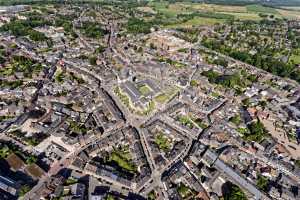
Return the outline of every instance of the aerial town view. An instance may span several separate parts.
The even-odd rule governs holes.
[[[232,200],[300,200],[300,0],[0,0],[0,200]]]

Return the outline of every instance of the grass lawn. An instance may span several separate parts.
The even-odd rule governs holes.
[[[166,93],[162,93],[164,94],[161,94],[156,97],[155,98],[155,99],[157,102],[162,104],[166,102],[169,98],[169,97]]]
[[[283,18],[292,19],[298,19],[299,21],[300,17],[300,10],[294,10],[296,11],[288,10],[277,9],[277,10]]]
[[[173,24],[165,27],[168,28],[189,28],[195,26],[201,26],[214,25],[218,23],[222,24],[223,23],[227,20],[221,19],[210,18],[198,17],[194,17],[193,19],[189,20],[186,22],[178,24]]]
[[[165,152],[169,151],[171,149],[171,145],[167,136],[164,135],[164,133],[160,132],[156,134],[155,138],[155,142],[159,147],[159,149],[163,150]]]
[[[163,2],[150,2],[149,1],[148,6],[152,7],[155,11],[163,14],[167,17],[176,17],[176,15],[181,14],[190,13],[196,10],[188,3],[169,3],[165,1]]]
[[[200,10],[214,12],[247,12],[247,10],[245,6],[230,6],[224,5],[208,4],[196,3],[194,4],[190,4],[193,9],[196,10]]]
[[[260,5],[255,4],[253,5],[247,5],[246,7],[248,12],[262,13],[267,14],[265,13],[272,14],[278,14],[278,11],[277,10],[273,8]]]
[[[164,104],[165,103],[176,95],[179,90],[178,88],[174,87],[167,90],[167,91],[155,97],[155,101],[161,104]]]
[[[294,61],[295,64],[300,64],[300,55],[291,55],[289,59],[289,63],[290,62]]]
[[[146,85],[140,85],[142,86],[138,87],[139,92],[144,96],[145,96],[151,92],[151,89]]]
[[[221,12],[224,14],[228,14],[233,15],[235,19],[238,19],[243,21],[244,20],[250,20],[257,21],[262,19],[257,13],[253,13],[239,12],[241,13],[235,12]]]

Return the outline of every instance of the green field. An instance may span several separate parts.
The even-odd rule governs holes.
[[[228,14],[233,15],[236,20],[238,19],[242,21],[247,20],[253,20],[257,21],[263,19],[256,13],[240,12],[241,13],[235,12],[221,12],[224,14]]]
[[[168,17],[176,17],[177,14],[185,13],[186,11],[185,9],[177,4],[170,4],[167,2],[150,2],[149,5],[150,6],[156,11],[163,14]]]
[[[168,89],[163,93],[159,95],[154,98],[157,103],[163,104],[165,103],[174,97],[174,95],[176,95],[179,90],[178,88],[174,87],[175,88],[170,88]]]
[[[260,14],[274,15],[277,18],[300,19],[300,14],[299,10],[285,9],[277,9],[257,4],[242,6],[221,5],[201,3],[181,2],[172,3],[165,1],[158,2],[149,2],[148,5],[143,8],[146,11],[153,13],[153,11],[160,14],[164,15],[164,17],[169,19],[173,19],[174,22],[178,20],[178,16],[182,14],[203,13],[208,13],[223,14],[235,17],[234,19],[243,21],[250,20],[254,20],[256,21],[261,20]],[[226,22],[226,18],[223,19],[219,17],[211,16],[198,16],[183,22],[176,23],[172,23],[164,27],[169,28],[189,28],[197,26],[209,26],[214,25],[219,23],[222,24]]]
[[[269,14],[278,14],[278,11],[277,10],[273,8],[260,5],[250,5],[246,6],[248,12],[260,13]]]
[[[184,23],[171,25],[167,26],[167,28],[189,28],[195,26],[205,26],[214,25],[219,23],[220,24],[224,23],[227,20],[220,19],[208,18],[200,17],[196,17]]]
[[[146,95],[150,93],[151,91],[151,90],[147,85],[143,85],[139,87],[138,88],[139,92],[143,95],[145,96]]]

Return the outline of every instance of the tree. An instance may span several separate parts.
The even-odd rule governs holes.
[[[101,24],[94,22],[84,22],[82,27],[80,29],[82,33],[86,36],[91,38],[95,38],[97,39],[102,37],[106,34],[110,32],[108,30],[104,30],[101,25]]]
[[[246,98],[242,100],[243,106],[248,107],[250,106],[250,99],[248,98]]]
[[[143,48],[141,47],[140,46],[137,50],[138,53],[142,53],[143,52]]]
[[[261,175],[259,175],[257,181],[257,186],[259,189],[264,191],[267,192],[268,188],[268,186],[269,182],[267,178],[266,178]]]
[[[213,64],[220,65],[226,67],[228,66],[228,62],[226,60],[222,58],[217,58],[219,59],[215,59],[213,62]]]
[[[30,191],[30,187],[28,185],[25,185],[21,186],[21,187],[19,191],[19,196],[22,197],[28,192]]]
[[[26,163],[29,164],[33,164],[37,162],[37,157],[32,155],[31,155],[26,159]]]
[[[241,121],[240,114],[239,116],[238,114],[234,116],[229,119],[229,121],[233,123],[237,126],[241,123]]]
[[[202,72],[202,74],[200,74],[208,78],[209,82],[215,83],[217,78],[219,77],[219,74],[216,72],[212,70],[210,70]]]
[[[223,197],[224,197],[224,200],[247,200],[247,198],[244,192],[237,186],[231,183],[225,183],[226,185],[226,189],[225,189]]]
[[[29,31],[29,36],[31,40],[36,41],[47,41],[48,38],[44,35],[46,34],[33,30],[31,31]]]
[[[260,101],[259,104],[264,110],[267,105],[267,102],[265,101]]]
[[[155,45],[152,43],[150,43],[150,48],[152,49],[156,49]]]
[[[141,33],[147,34],[151,32],[150,30],[153,25],[153,23],[144,21],[144,20],[136,18],[130,18],[127,23],[127,31],[130,33],[136,34]]]
[[[99,54],[100,52],[100,54],[104,52],[105,51],[105,47],[101,45],[95,50],[96,51],[94,52]]]
[[[97,65],[97,58],[95,56],[91,56],[89,59],[89,63],[92,65]]]
[[[262,122],[261,123],[259,119],[257,122],[253,122],[248,125],[249,133],[246,133],[244,136],[247,140],[252,141],[260,142],[267,136],[268,132],[265,128]]]
[[[198,84],[197,80],[191,80],[190,84],[193,88],[194,87],[198,86]]]

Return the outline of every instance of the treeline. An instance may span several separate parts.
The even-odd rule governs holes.
[[[255,54],[253,55],[246,51],[241,51],[230,48],[232,47],[224,46],[221,41],[219,41],[212,39],[204,39],[206,40],[202,41],[202,45],[208,48],[229,56],[233,58],[249,64],[278,76],[285,77],[295,80],[300,83],[300,69],[297,68],[296,65],[289,63],[282,62],[282,61],[276,58],[274,58],[272,54],[268,54],[265,52],[259,52],[259,51]]]
[[[194,12],[190,14],[181,14],[177,15],[177,18],[182,18],[187,21],[193,19],[195,17],[201,17],[208,18],[221,19],[230,20],[234,20],[234,16],[229,14],[218,13],[212,12]]]
[[[86,36],[92,38],[100,38],[104,36],[104,35],[109,33],[109,31],[105,29],[103,29],[101,24],[94,22],[84,22],[80,28],[81,32]]]
[[[137,18],[133,17],[134,18],[129,18],[127,24],[127,32],[135,34],[142,33],[147,34],[151,32],[151,27],[152,27],[156,24],[152,21],[148,22],[142,19]]]
[[[226,87],[230,88],[243,87],[245,86],[245,82],[246,81],[242,80],[240,73],[236,73],[228,75],[219,74],[219,73],[212,70],[207,70],[209,71],[205,71],[200,74],[208,78],[209,82],[212,83],[218,84],[223,86]]]

